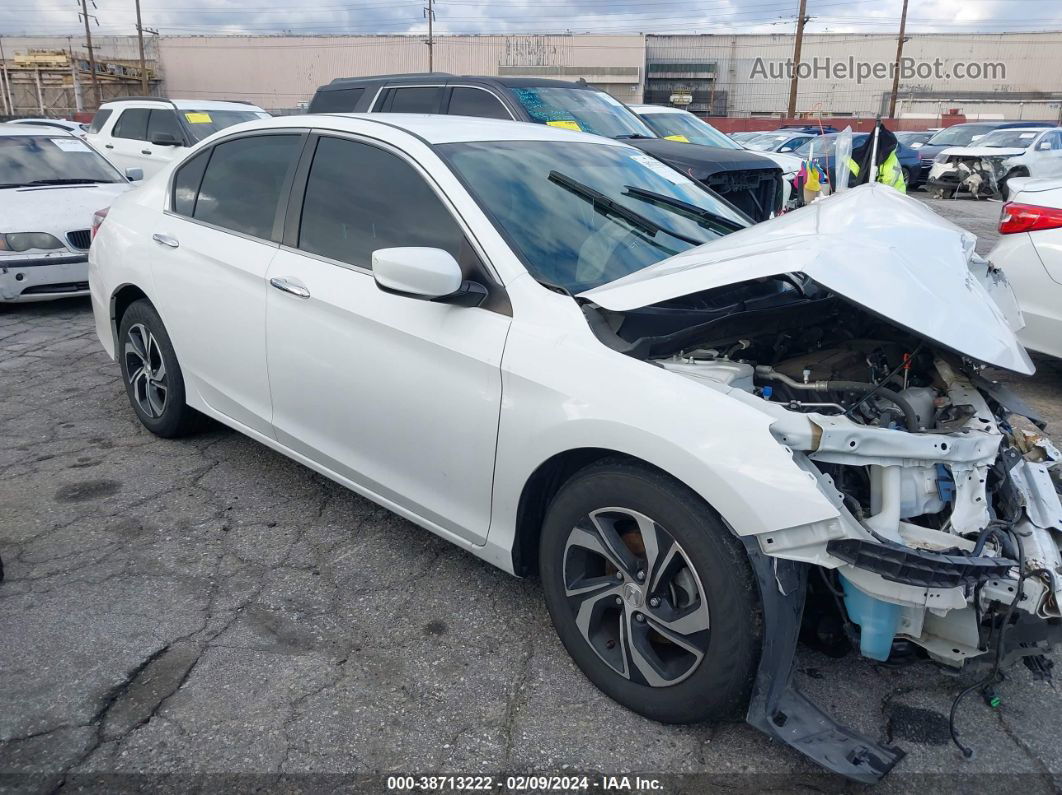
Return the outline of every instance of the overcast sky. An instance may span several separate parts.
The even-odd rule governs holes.
[[[436,0],[436,30],[441,33],[572,32],[624,33],[633,32],[792,32],[799,0],[550,0]],[[428,0],[288,0],[142,0],[143,25],[167,34],[251,33],[420,33],[426,29],[423,8]],[[916,32],[1029,31],[1062,30],[1062,3],[1057,0],[917,0],[910,4],[908,29]],[[898,23],[902,0],[808,0],[809,31],[894,32]],[[0,34],[75,34],[81,30],[76,0],[0,0]],[[99,20],[93,32],[116,34],[135,32],[134,0],[98,0],[96,10],[89,1],[89,12]]]

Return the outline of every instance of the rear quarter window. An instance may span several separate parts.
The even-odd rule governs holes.
[[[364,87],[355,88],[319,91],[314,97],[308,110],[312,113],[332,113],[353,112],[364,93]]]

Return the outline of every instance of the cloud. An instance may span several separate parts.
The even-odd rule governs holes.
[[[753,0],[744,4],[733,0],[708,0],[695,4],[680,0],[440,0],[435,5],[435,30],[440,33],[517,33],[521,32],[670,33],[787,33],[793,31],[797,0]],[[355,34],[386,33],[418,33],[426,30],[425,0],[314,0],[301,4],[282,4],[276,0],[143,0],[143,24],[164,34],[290,33]],[[1037,31],[1062,29],[1062,4],[1030,0],[928,0],[911,6],[908,28],[911,32]],[[897,29],[901,0],[808,0],[809,31],[892,33]],[[60,35],[84,33],[75,5],[67,0],[8,0],[0,24],[0,33]],[[92,28],[99,34],[134,34],[135,16],[130,0],[98,0],[98,9],[88,9],[100,22]]]

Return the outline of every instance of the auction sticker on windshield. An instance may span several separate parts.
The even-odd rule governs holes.
[[[665,136],[665,139],[674,141],[683,142],[689,142],[689,139],[685,135],[677,134],[675,135],[671,135]]]
[[[80,140],[73,138],[50,138],[51,142],[64,152],[87,152],[91,150]]]
[[[201,112],[188,112],[184,114],[187,121],[193,124],[200,124],[198,123],[207,124],[212,123],[212,119],[209,113]]]
[[[688,184],[692,182],[689,178],[664,163],[644,154],[636,154],[630,156],[632,160],[642,165],[675,184]]]
[[[545,123],[549,126],[565,129],[576,131],[582,131],[581,127],[575,120],[555,120],[553,121],[548,121]]]

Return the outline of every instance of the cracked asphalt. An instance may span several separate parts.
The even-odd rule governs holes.
[[[93,333],[88,300],[0,308],[0,547],[8,577],[0,586],[0,788],[5,791],[247,789],[383,791],[385,774],[621,773],[686,774],[670,782],[671,791],[700,792],[712,781],[732,789],[858,790],[742,724],[667,727],[626,712],[595,690],[573,666],[551,628],[536,580],[518,581],[250,440],[215,424],[191,440],[161,441],[140,427],[126,401],[116,365],[105,357]],[[1062,696],[1019,667],[1000,688],[1004,706],[994,711],[972,696],[958,715],[963,738],[979,752],[966,762],[949,743],[946,715],[954,694],[980,674],[953,675],[926,664],[894,668],[847,656],[837,660],[802,648],[797,676],[804,691],[854,729],[902,748],[908,755],[879,791],[999,789],[1054,793],[1062,783]],[[1037,377],[1012,380],[1029,401],[1062,428],[1062,362],[1043,361]],[[999,205],[926,201],[977,232],[991,231]]]

